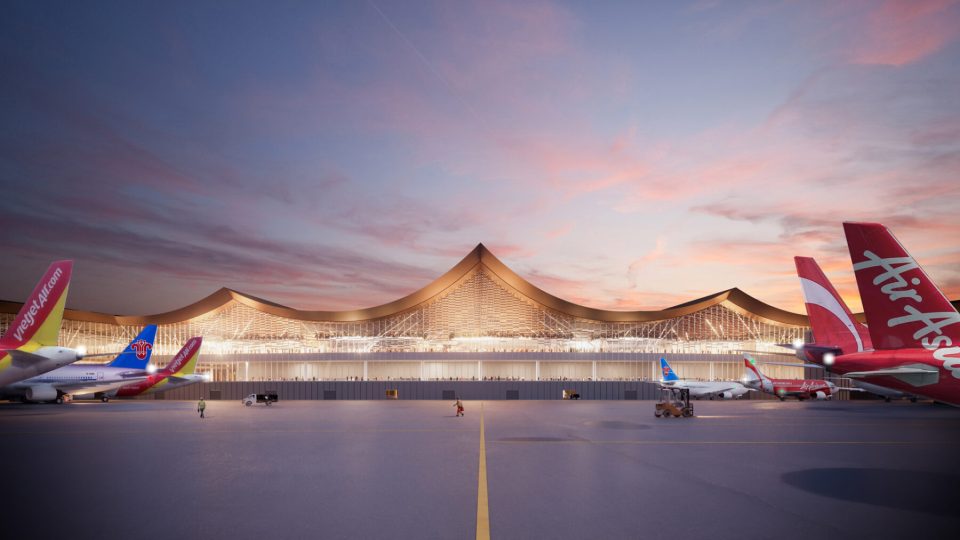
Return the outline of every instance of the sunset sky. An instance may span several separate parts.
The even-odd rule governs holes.
[[[815,256],[856,311],[860,309],[841,224],[843,220],[880,221],[891,228],[952,300],[960,297],[960,5],[957,1],[565,2],[356,0],[341,2],[4,2],[0,8],[0,239],[0,299],[23,302],[51,259],[76,260],[68,307],[122,314],[159,313],[191,303],[225,286],[296,308],[336,310],[380,305],[419,289],[453,266],[479,242],[522,276],[553,295],[594,307],[621,310],[658,309],[733,287],[786,310],[803,311],[792,256]]]

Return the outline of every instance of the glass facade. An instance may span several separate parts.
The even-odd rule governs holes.
[[[743,369],[737,358],[740,351],[782,352],[776,345],[804,338],[807,327],[779,322],[755,314],[725,299],[677,316],[630,322],[588,319],[548,307],[519,291],[484,264],[476,264],[443,290],[411,308],[380,317],[356,321],[317,320],[280,316],[257,309],[251,303],[232,299],[200,315],[182,321],[160,324],[154,353],[155,362],[162,365],[192,336],[204,336],[199,370],[211,373],[215,381],[295,380],[539,380],[632,380],[657,378],[657,356],[666,354],[681,375],[707,379],[740,379]],[[143,321],[127,325],[118,321],[149,318],[118,317],[116,323],[93,321],[65,318],[60,335],[62,346],[84,346],[90,354],[118,351],[141,329]],[[15,315],[1,314],[0,329],[5,330]],[[799,368],[787,368],[783,376],[791,376]]]

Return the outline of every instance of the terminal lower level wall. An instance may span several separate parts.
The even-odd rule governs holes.
[[[387,400],[387,390],[397,390],[397,399],[410,400],[452,400],[457,397],[467,400],[563,400],[564,390],[575,390],[584,400],[655,400],[660,396],[656,383],[637,381],[324,381],[268,382],[222,382],[202,383],[157,394],[154,399],[185,400],[196,400],[202,397],[208,400],[239,400],[252,393],[278,392],[280,400]],[[772,399],[774,398],[751,391],[745,399]]]

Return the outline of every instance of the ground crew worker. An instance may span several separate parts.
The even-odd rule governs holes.
[[[198,409],[197,409],[201,418],[205,418],[204,413],[206,406],[206,404],[203,398],[201,397],[199,402],[198,403]]]
[[[455,404],[456,410],[456,416],[463,416],[464,414],[464,408],[459,398],[457,398],[457,400]]]

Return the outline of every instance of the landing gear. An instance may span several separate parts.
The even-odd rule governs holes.
[[[884,397],[885,402],[890,403],[892,401],[891,397],[887,396]]]
[[[105,403],[109,402],[109,399],[111,399],[107,396],[102,396],[101,399],[102,402]]]
[[[55,403],[60,404],[64,403],[64,399],[63,396],[59,396],[55,399]]]
[[[915,396],[911,397],[909,399],[911,403],[916,403],[918,398]]]

